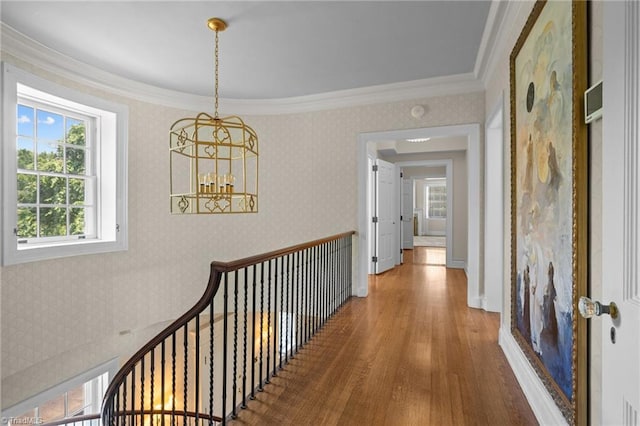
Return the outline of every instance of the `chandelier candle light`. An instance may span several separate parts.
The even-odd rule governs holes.
[[[218,114],[218,69],[219,33],[227,28],[227,24],[219,18],[210,18],[207,25],[215,34],[215,103],[214,116],[201,112],[194,118],[184,118],[177,121],[170,128],[170,212],[176,214],[254,213],[258,211],[258,138],[254,130],[245,124],[240,117],[232,116],[220,118]]]

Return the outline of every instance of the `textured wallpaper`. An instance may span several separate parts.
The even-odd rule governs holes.
[[[476,93],[299,114],[242,117],[258,132],[260,145],[259,214],[171,216],[168,209],[168,129],[175,120],[193,113],[121,98],[58,78],[4,54],[4,60],[59,83],[129,105],[129,248],[127,252],[76,257],[11,266],[2,269],[2,371],[3,407],[7,407],[116,356],[130,353],[155,330],[188,309],[201,295],[207,283],[210,261],[235,259],[355,229],[357,225],[357,135],[364,132],[484,122],[484,93]],[[427,105],[427,113],[420,121],[411,117],[410,108],[417,104]],[[120,337],[120,331],[132,331]]]

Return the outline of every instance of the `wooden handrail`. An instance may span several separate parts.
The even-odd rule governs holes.
[[[328,237],[249,257],[229,262],[212,261],[210,265],[210,275],[207,287],[203,295],[194,306],[159,333],[135,353],[120,369],[116,374],[108,387],[103,401],[102,412],[103,425],[109,425],[105,417],[107,413],[108,403],[117,393],[121,384],[128,374],[134,369],[136,365],[146,354],[184,326],[207,308],[220,287],[221,278],[224,273],[241,269],[261,262],[265,262],[282,256],[354,235],[356,231],[350,231]]]
[[[262,254],[257,255],[229,262],[225,262],[213,261],[211,264],[212,270],[215,269],[219,272],[228,272],[237,270],[259,263],[264,262],[283,256],[299,251],[349,236],[354,235],[356,231],[350,231],[305,243],[300,244]]]

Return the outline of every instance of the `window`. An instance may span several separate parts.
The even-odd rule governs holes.
[[[102,400],[106,392],[109,382],[109,373],[106,372],[83,383],[69,386],[70,383],[59,385],[68,389],[52,397],[45,399],[36,406],[32,406],[26,411],[21,412],[19,415],[6,417],[6,422],[9,426],[28,425],[35,425],[57,421],[77,416],[95,414],[100,413]],[[99,420],[94,420],[89,423],[99,426]]]
[[[427,218],[441,218],[443,219],[447,217],[447,195],[446,180],[442,179],[428,179],[425,188],[425,198],[426,202],[425,211],[427,215]]]
[[[126,227],[126,182],[127,108],[50,83],[7,64],[3,64],[3,170],[3,205],[9,207],[3,210],[3,265],[67,256],[121,250],[127,248]]]

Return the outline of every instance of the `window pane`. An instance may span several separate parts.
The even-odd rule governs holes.
[[[85,221],[85,208],[70,208],[70,235],[82,235],[86,233],[85,228],[86,230]]]
[[[32,238],[37,236],[37,223],[36,208],[35,207],[31,208],[18,208],[17,211],[17,222],[18,237],[25,238]]]
[[[69,204],[74,205],[82,205],[86,204],[85,199],[85,180],[83,179],[69,178]]]
[[[47,402],[39,407],[40,416],[43,422],[50,422],[64,418],[65,411],[64,406],[64,394],[56,398]]]
[[[40,176],[40,204],[66,204],[66,178],[54,176]]]
[[[85,163],[85,149],[66,148],[67,162],[67,173],[80,175],[85,174],[86,170]]]
[[[55,172],[62,173],[63,171],[63,163],[64,159],[63,154],[63,147],[55,142],[39,140],[38,143],[38,159],[37,169],[41,171]]]
[[[83,414],[84,408],[85,396],[84,389],[85,385],[82,384],[77,387],[67,392],[68,396],[68,409],[67,416],[72,416],[79,415]]]
[[[66,135],[67,137],[66,142],[69,144],[84,146],[85,144],[85,123],[82,121],[70,118],[67,118],[67,122]]]
[[[18,104],[17,111],[17,133],[19,136],[23,136],[34,137],[34,109],[30,107],[23,105]]]
[[[35,204],[37,201],[37,176],[29,174],[17,174],[17,202],[21,204]]]
[[[20,169],[34,169],[34,143],[32,139],[19,137],[17,140],[17,167]]]
[[[37,110],[37,136],[39,140],[44,139],[54,141],[64,141],[63,118],[60,114],[53,113],[45,110]]]
[[[44,207],[40,209],[40,237],[61,236],[67,236],[66,219],[66,208],[50,208]]]

